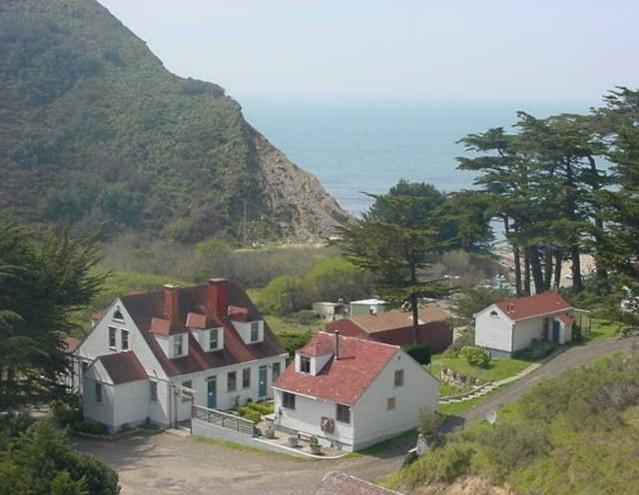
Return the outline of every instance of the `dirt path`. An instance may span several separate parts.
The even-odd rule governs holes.
[[[178,437],[165,432],[152,435],[145,434],[113,441],[78,439],[76,444],[80,450],[96,454],[119,471],[122,495],[163,495],[178,494],[199,495],[220,494],[229,495],[260,494],[295,495],[308,493],[329,471],[342,471],[369,480],[385,475],[399,468],[408,445],[400,445],[374,456],[348,457],[338,460],[324,461],[298,460],[279,455],[230,448],[220,444],[200,442],[190,437]],[[634,342],[639,346],[639,337],[628,339],[600,341],[569,349],[530,374],[506,387],[487,400],[447,425],[450,431],[462,428],[467,422],[484,417],[486,413],[516,399],[541,380],[557,375],[569,368],[585,365],[606,354],[630,348]]]

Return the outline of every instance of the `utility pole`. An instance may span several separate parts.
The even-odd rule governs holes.
[[[243,243],[244,247],[246,247],[247,237],[247,204],[246,199],[243,199]]]

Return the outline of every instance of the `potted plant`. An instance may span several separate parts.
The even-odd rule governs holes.
[[[317,455],[321,454],[321,446],[320,446],[318,438],[314,435],[310,437],[309,445],[310,443],[310,449],[312,454]]]
[[[270,439],[274,439],[275,437],[275,431],[273,425],[269,423],[266,427],[264,431],[264,434],[265,438]]]
[[[298,443],[299,439],[298,436],[290,436],[288,439],[288,441],[289,447],[296,448],[298,447]]]

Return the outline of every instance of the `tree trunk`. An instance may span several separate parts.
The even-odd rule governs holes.
[[[524,295],[531,295],[530,275],[531,275],[529,254],[527,250],[524,250]]]
[[[542,293],[544,289],[544,284],[540,258],[540,254],[537,248],[529,248],[529,258],[534,286],[536,294]]]
[[[514,260],[515,281],[516,291],[517,297],[522,295],[521,264],[520,250],[518,246],[509,239],[510,229],[508,218],[505,214],[503,217],[505,235],[511,244],[513,252]]]
[[[544,251],[544,271],[543,290],[546,291],[550,290],[552,281],[553,265],[553,250],[549,246],[545,246]]]
[[[553,285],[553,290],[559,290],[561,279],[562,272],[563,252],[557,248],[554,253],[555,257],[555,261]]]
[[[578,245],[573,244],[570,250],[572,265],[571,269],[572,279],[572,292],[576,294],[580,292],[583,288],[583,284],[581,275],[580,256],[580,250]]]
[[[413,344],[418,344],[419,320],[419,303],[417,295],[414,291],[411,295],[412,321],[413,319],[412,332],[412,340]]]

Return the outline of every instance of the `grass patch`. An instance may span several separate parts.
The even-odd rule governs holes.
[[[309,331],[315,333],[322,327],[323,322],[319,319],[309,324],[304,324],[288,318],[268,314],[270,315],[264,315],[264,319],[274,332],[276,335],[285,333],[292,334],[303,334]]]
[[[619,322],[601,319],[592,319],[590,332],[584,332],[584,342],[590,342],[604,340],[618,335],[624,325]]]
[[[230,441],[214,439],[200,435],[193,435],[192,438],[197,442],[220,446],[231,449],[244,452],[250,452],[267,456],[274,456],[291,461],[298,461],[305,462],[311,459],[309,459],[284,453],[285,452],[280,453],[267,450]]]
[[[518,359],[496,358],[492,359],[488,368],[481,368],[470,365],[464,357],[453,357],[440,354],[432,357],[431,364],[426,367],[435,377],[440,377],[440,371],[444,368],[450,368],[461,374],[478,379],[483,383],[491,381],[495,381],[515,375],[529,366],[530,362]]]
[[[387,439],[361,450],[349,454],[349,457],[355,457],[372,456],[377,455],[400,445],[414,443],[417,438],[417,434],[416,430],[409,430],[396,436]]]

